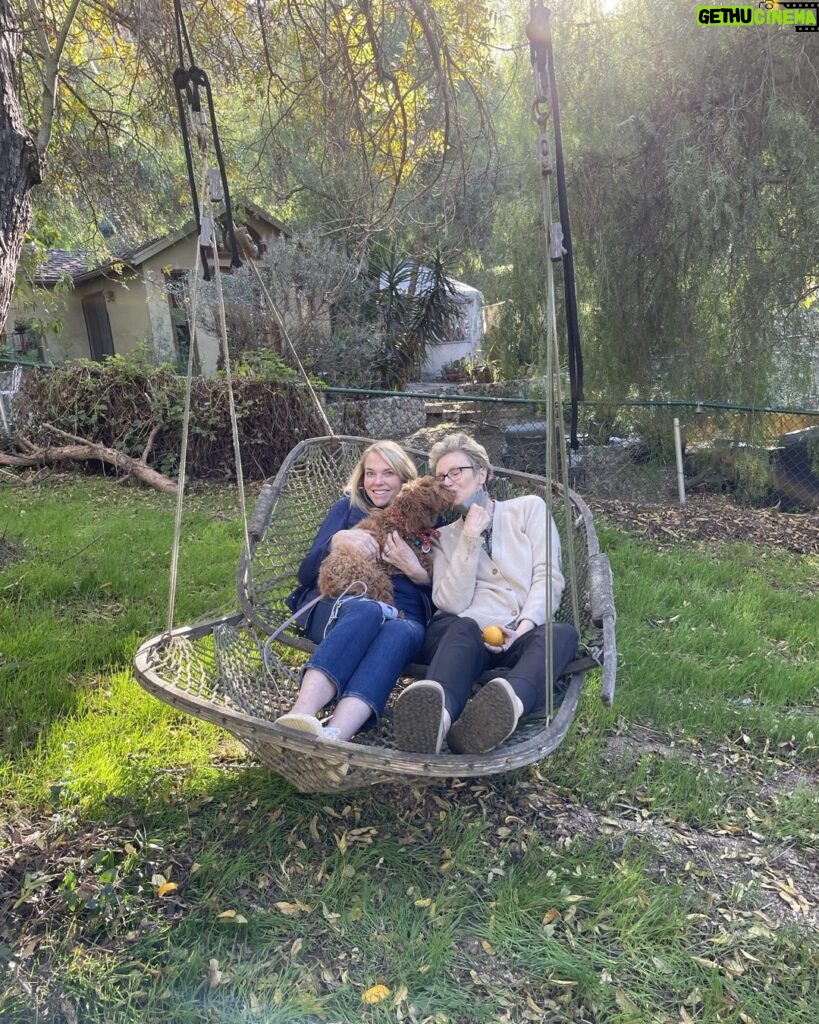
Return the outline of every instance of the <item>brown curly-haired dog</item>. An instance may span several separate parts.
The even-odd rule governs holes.
[[[389,534],[395,531],[412,547],[424,568],[431,572],[431,546],[438,533],[434,526],[441,514],[449,508],[452,502],[452,493],[428,475],[404,484],[389,508],[374,510],[354,528],[370,531],[376,538],[381,550]],[[344,593],[351,584],[359,582],[364,584],[368,598],[391,604],[394,598],[393,587],[389,575],[398,572],[396,568],[380,559],[375,560],[350,547],[339,546],[328,555],[321,564],[318,583],[322,596],[336,597]],[[360,596],[361,588],[352,587],[349,593]]]

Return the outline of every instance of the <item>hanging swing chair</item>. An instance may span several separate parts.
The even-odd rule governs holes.
[[[134,661],[137,678],[148,691],[173,706],[229,730],[263,762],[304,792],[352,789],[383,782],[482,776],[514,770],[539,760],[560,746],[574,717],[587,671],[602,665],[602,699],[611,704],[615,679],[614,603],[608,558],[601,554],[590,511],[577,493],[568,492],[571,523],[565,518],[561,485],[553,485],[554,513],[566,558],[571,543],[574,565],[556,618],[571,622],[573,604],[579,604],[582,657],[567,669],[568,684],[554,716],[525,723],[501,746],[484,755],[415,754],[394,748],[391,708],[399,689],[392,695],[380,727],[358,734],[352,742],[328,742],[278,726],[274,720],[291,707],[298,689],[297,671],[270,674],[264,657],[267,638],[291,616],[284,600],[294,587],[297,569],[329,507],[337,498],[369,439],[341,435],[307,439],[293,448],[273,481],[264,485],[248,525],[250,547],[239,560],[238,593],[241,612],[156,636],[141,646]],[[544,478],[495,467],[489,489],[494,498],[505,499],[528,493],[549,498],[549,484]],[[293,652],[310,652],[314,645],[296,631],[283,631],[274,642]],[[407,449],[422,472],[427,469],[425,453]],[[423,666],[407,666],[407,677],[424,677]]]
[[[493,467],[487,489],[498,501],[533,493],[542,498],[559,529],[566,587],[558,609],[547,608],[547,617],[573,623],[580,634],[579,658],[568,667],[555,694],[548,683],[542,718],[529,718],[501,746],[481,755],[417,754],[395,748],[391,708],[408,679],[426,677],[425,666],[407,665],[378,726],[358,734],[350,741],[328,741],[278,725],[275,719],[291,709],[299,689],[299,669],[314,646],[294,623],[286,599],[295,588],[297,571],[320,526],[371,439],[335,435],[292,346],[292,353],[329,434],[299,442],[286,458],[274,480],[264,484],[252,515],[247,517],[223,305],[220,322],[241,508],[245,533],[237,580],[238,612],[179,629],[173,623],[193,361],[190,347],[167,629],[140,646],[134,662],[137,679],[146,690],[172,706],[227,729],[264,763],[304,792],[344,791],[384,782],[436,780],[486,776],[521,768],[542,759],[562,744],[576,712],[588,671],[601,668],[603,703],[612,704],[616,674],[615,615],[611,573],[607,557],[601,553],[589,508],[569,487],[562,419],[553,276],[547,274],[546,421],[556,426],[548,444],[544,477]],[[207,278],[211,256],[217,294],[221,303],[219,261],[213,236],[212,202],[224,201],[235,266],[241,264],[242,233],[234,231],[207,75],[195,67],[178,0],[175,4],[180,66],[187,51],[191,68],[178,68],[174,78],[200,240],[199,251]],[[554,263],[563,256],[569,332],[569,374],[572,387],[572,447],[576,447],[576,411],[582,371],[572,311],[574,291],[568,217],[559,140],[559,119],[546,11],[540,3],[533,8],[530,37],[538,90],[534,111],[541,131],[544,217]],[[202,150],[206,151],[200,91],[205,93],[220,175],[203,165],[201,195],[195,190],[185,100]],[[561,221],[551,223],[550,164],[547,123],[553,113]],[[284,339],[289,342],[285,326],[251,258],[247,261]],[[406,448],[421,474],[429,472],[426,452]],[[194,290],[191,321],[192,336],[196,321],[196,294]],[[556,452],[563,483],[554,482]],[[552,657],[547,629],[547,666]]]

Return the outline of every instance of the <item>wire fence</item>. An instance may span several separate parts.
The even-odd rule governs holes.
[[[560,430],[548,430],[545,400],[539,397],[519,398],[531,382],[505,382],[443,388],[428,384],[402,393],[329,387],[321,392],[332,428],[338,433],[413,441],[413,446],[427,448],[446,433],[461,429],[477,438],[486,448],[493,463],[519,471],[544,474],[547,458],[547,443],[555,444],[553,465],[560,468],[565,460],[570,485],[586,497],[665,502],[678,500],[680,483],[676,461],[674,420],[678,420],[682,451],[682,477],[686,494],[702,492],[728,494],[738,503],[760,507],[776,505],[787,511],[819,510],[819,409],[749,406],[679,400],[654,401],[634,400],[580,402],[576,447],[559,445]],[[0,380],[0,440],[11,441],[21,384],[20,371],[3,365]],[[263,476],[275,471],[278,461],[264,466]],[[261,436],[254,434],[254,444],[270,447]],[[568,436],[568,408],[563,433]],[[273,420],[261,407],[257,412]],[[254,479],[253,465],[246,472]]]
[[[663,401],[581,402],[578,412],[578,447],[554,452],[567,461],[570,486],[589,497],[673,501],[679,497],[674,421],[679,421],[683,477],[686,494],[701,492],[730,494],[738,503],[759,506],[778,505],[787,511],[804,511],[819,508],[819,410],[747,406],[679,400]],[[401,394],[330,389],[327,398],[331,421],[337,431],[404,438],[421,433],[415,440],[427,444],[455,429],[462,429],[482,442],[494,463],[525,472],[544,473],[548,437],[559,438],[559,430],[547,430],[545,401],[485,393],[495,389],[485,384],[480,392],[408,392]]]

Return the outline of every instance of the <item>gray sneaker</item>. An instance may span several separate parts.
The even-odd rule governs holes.
[[[443,743],[444,721],[444,692],[441,684],[433,680],[423,680],[411,684],[402,691],[396,702],[394,710],[394,725],[395,743],[398,749],[429,754],[439,754]]]
[[[499,677],[488,681],[468,703],[447,734],[447,743],[453,752],[461,754],[477,754],[484,753],[497,747],[512,735],[519,721],[518,702],[512,686],[506,679]]]

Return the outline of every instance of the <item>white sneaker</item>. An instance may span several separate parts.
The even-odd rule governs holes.
[[[317,739],[332,742],[340,739],[339,731],[336,727],[323,725],[315,716],[303,713],[290,712],[279,717],[275,722],[288,729],[310,735]],[[319,753],[309,755],[322,765],[321,773],[329,782],[329,791],[346,778],[350,771],[350,765],[346,762],[338,762],[322,759]]]
[[[295,731],[309,734],[317,738],[322,738],[324,731],[323,726],[316,716],[303,713],[288,712],[276,719],[276,724],[280,725],[288,729]]]

